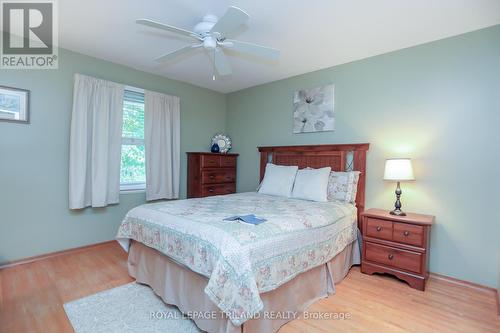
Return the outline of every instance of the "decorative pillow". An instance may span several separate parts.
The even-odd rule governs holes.
[[[266,166],[265,174],[262,182],[258,191],[258,193],[287,197],[290,197],[298,168],[297,166],[287,166],[275,165],[269,162]]]
[[[327,189],[331,167],[324,167],[326,168],[315,169],[305,168],[307,169],[298,170],[296,176],[292,193],[293,198],[309,200],[313,201],[326,202],[327,200]]]
[[[337,172],[333,171],[330,173],[329,180],[327,190],[327,197],[328,201],[339,201],[349,203],[355,203],[360,172],[359,171],[341,172]]]

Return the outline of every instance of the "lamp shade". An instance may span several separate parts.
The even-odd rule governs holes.
[[[387,159],[385,165],[384,180],[401,181],[415,180],[412,166],[411,159],[407,158],[397,158],[395,159]]]

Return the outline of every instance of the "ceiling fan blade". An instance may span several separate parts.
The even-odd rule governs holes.
[[[168,25],[151,20],[147,19],[138,19],[135,23],[159,29],[164,30],[175,33],[194,38],[201,41],[202,40],[201,36],[200,36],[194,32],[190,31],[180,28]]]
[[[226,40],[222,43],[220,45],[234,51],[250,54],[256,56],[270,59],[275,60],[279,58],[280,52],[279,50],[273,48],[262,46],[256,44],[234,40]]]
[[[204,45],[202,44],[197,44],[199,45],[193,44],[195,45],[190,45],[179,49],[167,54],[161,56],[155,59],[155,61],[160,62],[167,62],[180,55],[188,53],[192,50],[200,47]]]
[[[219,75],[224,76],[232,74],[232,70],[229,63],[227,58],[224,53],[220,48],[215,48],[214,53],[214,60],[215,66]]]
[[[219,19],[216,24],[212,27],[211,32],[217,32],[224,36],[232,32],[245,23],[249,19],[249,15],[239,8],[232,6],[230,6],[222,18]]]

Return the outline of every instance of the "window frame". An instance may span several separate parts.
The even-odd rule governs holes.
[[[144,192],[146,189],[146,182],[132,182],[122,183],[120,179],[120,193],[125,193]],[[123,133],[122,135],[121,146],[128,145],[145,146],[145,139],[132,138],[128,137],[123,137]],[[144,94],[145,90],[140,88],[129,86],[125,86],[124,91],[128,91],[140,93]],[[125,97],[122,101],[125,102]],[[121,161],[120,163],[120,169],[121,167]]]

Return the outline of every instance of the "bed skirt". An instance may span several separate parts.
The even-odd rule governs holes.
[[[357,239],[327,263],[300,274],[291,280],[274,290],[261,294],[261,298],[264,304],[264,308],[257,319],[250,319],[240,326],[235,326],[204,293],[204,289],[208,282],[207,278],[185,267],[178,264],[163,254],[138,242],[131,241],[128,260],[128,266],[129,274],[139,282],[150,286],[156,294],[162,298],[165,303],[177,306],[182,313],[194,315],[192,318],[200,329],[212,333],[247,333],[274,332],[287,322],[297,318],[292,313],[301,313],[314,302],[335,292],[335,284],[343,280],[352,265],[360,263],[360,253]]]

